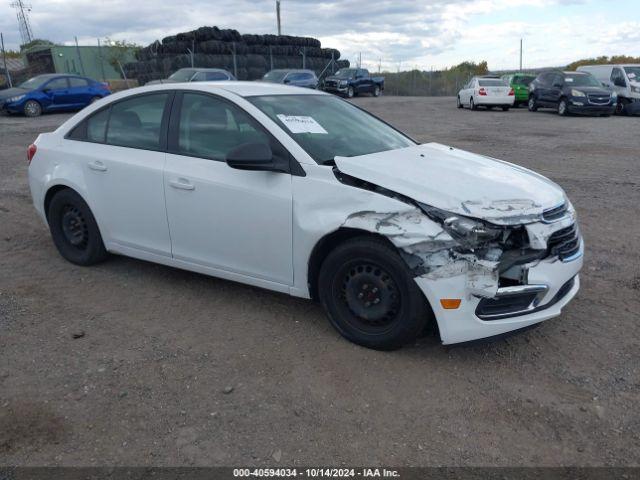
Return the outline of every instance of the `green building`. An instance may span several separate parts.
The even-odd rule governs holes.
[[[113,58],[118,58],[122,65],[136,60],[131,50],[124,50],[120,47],[100,46],[75,46],[55,45],[53,46],[36,46],[29,50],[25,55],[26,64],[41,73],[64,73],[75,74],[103,81],[123,78],[121,72],[111,64]]]

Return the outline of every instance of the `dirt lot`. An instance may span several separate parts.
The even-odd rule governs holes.
[[[358,103],[424,142],[436,141],[515,162],[543,173],[562,185],[576,205],[588,249],[580,294],[562,315],[525,334],[484,346],[444,348],[433,338],[422,339],[416,346],[385,354],[352,345],[334,333],[317,304],[250,287],[117,256],[97,267],[79,268],[64,261],[56,252],[46,229],[31,206],[26,177],[25,148],[39,132],[52,130],[68,116],[51,114],[37,119],[0,117],[0,465],[371,465],[639,465],[640,453],[640,221],[638,217],[640,198],[640,118],[562,118],[549,113],[456,110],[453,99],[383,97],[355,99]]]

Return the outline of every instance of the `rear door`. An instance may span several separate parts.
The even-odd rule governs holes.
[[[128,97],[95,114],[87,121],[85,138],[87,143],[79,142],[73,148],[77,158],[83,164],[90,204],[97,218],[103,235],[111,244],[111,248],[122,253],[131,248],[162,256],[170,256],[171,248],[165,205],[163,178],[166,138],[162,133],[168,121],[168,109],[173,95],[170,91]]]
[[[291,175],[284,173],[239,170],[229,167],[225,161],[227,153],[243,143],[256,142],[270,143],[275,155],[289,155],[246,112],[227,100],[213,95],[196,92],[176,93],[169,131],[169,147],[164,178],[167,212],[171,236],[173,257],[178,260],[236,274],[286,285],[293,285],[292,248],[292,188]]]
[[[83,78],[77,77],[69,77],[69,94],[71,103],[79,108],[87,105],[91,102],[93,95],[90,89],[89,81]]]

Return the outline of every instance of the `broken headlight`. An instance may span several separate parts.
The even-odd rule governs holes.
[[[453,238],[465,245],[472,247],[478,246],[501,239],[503,236],[504,230],[498,227],[493,226],[485,222],[438,209],[424,204],[420,204],[421,209],[431,218],[441,224],[444,230]]]

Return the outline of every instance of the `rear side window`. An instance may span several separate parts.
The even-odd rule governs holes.
[[[109,109],[107,108],[93,115],[86,120],[86,141],[102,143],[105,141],[105,135],[107,123],[109,116]]]
[[[168,93],[139,96],[113,104],[106,134],[106,143],[113,145],[135,148],[155,150],[160,149],[160,134],[163,115]]]
[[[270,143],[270,139],[245,112],[228,103],[213,97],[199,94],[185,93],[183,97],[179,120],[178,141],[178,152],[187,155],[224,161],[228,152],[242,144],[252,142]]]
[[[528,76],[524,77],[514,77],[513,82],[514,84],[521,85],[529,85],[534,79],[535,81],[535,77],[531,76]]]
[[[206,72],[205,75],[206,80],[211,81],[219,81],[228,80],[229,78],[225,73],[221,72]]]
[[[72,78],[69,78],[70,87],[72,88],[77,87],[87,87],[89,84],[87,80],[80,78],[76,78],[70,77]]]

